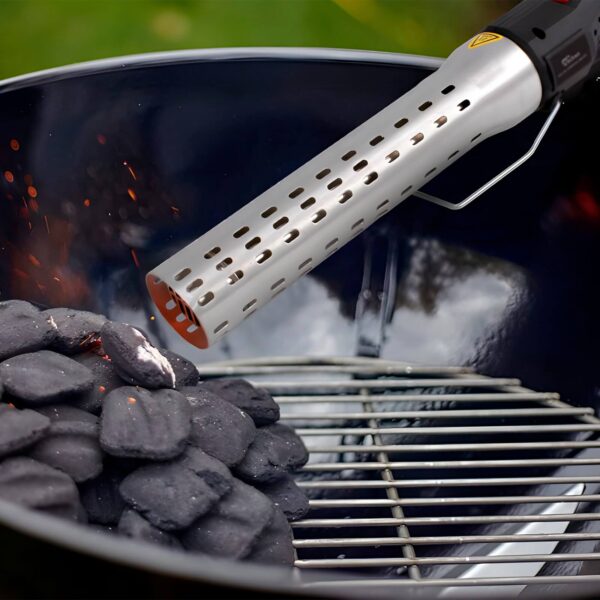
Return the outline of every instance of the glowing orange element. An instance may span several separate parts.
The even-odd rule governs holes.
[[[136,267],[139,268],[140,266],[140,264],[136,253],[134,249],[132,247],[130,250],[132,258]]]
[[[133,397],[128,397],[127,402],[130,404],[134,404],[138,401]]]
[[[151,315],[150,318],[151,321],[154,321],[155,320],[155,316],[153,315]]]
[[[106,387],[102,385],[101,384],[98,388],[99,392],[104,393],[106,391]]]
[[[9,402],[8,405],[8,407],[13,409],[16,408],[14,404]]]
[[[85,207],[89,207],[91,204],[91,200],[89,198],[85,198],[83,202],[83,203]]]
[[[174,206],[170,206],[171,210],[174,214],[179,214],[179,212],[180,212],[178,208]]]
[[[32,198],[36,198],[38,194],[37,190],[33,185],[29,185],[27,189],[27,191],[28,195]]]
[[[128,194],[134,203],[135,202],[137,201],[137,197],[135,192],[132,188],[128,188]]]
[[[28,257],[29,262],[35,266],[38,267],[42,266],[41,265],[40,261],[32,254],[29,254]]]
[[[107,140],[105,136],[102,134],[97,134],[96,138],[99,144],[104,145],[105,145]]]
[[[31,199],[29,202],[29,207],[32,211],[37,212],[38,212],[39,208],[39,204],[38,203],[35,199]]]
[[[9,183],[13,183],[14,181],[14,176],[12,172],[8,170],[7,169],[4,173],[4,177],[7,182]]]
[[[53,280],[59,283],[61,282],[60,278],[55,276],[54,275]]]
[[[11,139],[10,142],[10,147],[13,151],[17,152],[20,148],[20,144],[18,140],[16,139]]]
[[[123,161],[123,165],[127,168],[130,174],[134,180],[137,180],[137,177],[135,172],[131,166],[129,165],[127,161]]]

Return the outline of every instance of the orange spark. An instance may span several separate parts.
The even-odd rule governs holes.
[[[11,139],[10,142],[10,147],[13,151],[17,152],[20,148],[20,144],[18,140],[16,139]]]
[[[8,170],[7,169],[4,173],[4,177],[7,182],[9,183],[13,183],[14,181],[14,176],[12,172]]]
[[[153,315],[151,315],[150,318],[151,321],[154,321],[155,320],[155,316]]]
[[[132,247],[130,250],[132,258],[136,267],[139,268],[140,266],[140,264],[136,253],[134,249]]]
[[[28,257],[29,262],[35,266],[38,267],[42,266],[41,265],[40,261],[32,254],[29,254]]]
[[[101,384],[98,388],[98,389],[100,393],[104,393],[106,391],[106,387],[102,385]]]
[[[180,211],[179,208],[175,207],[176,206],[171,206],[171,211],[175,214],[179,214]]]
[[[128,397],[127,402],[130,404],[135,404],[137,402],[136,398],[132,397]]]
[[[83,203],[85,207],[89,207],[91,204],[91,200],[89,198],[85,198],[83,202]]]
[[[105,136],[102,134],[97,134],[96,138],[99,144],[104,145],[105,145],[107,140]]]
[[[128,188],[128,194],[134,203],[135,202],[137,201],[137,197],[135,192],[132,188]]]
[[[31,199],[29,202],[29,206],[33,212],[38,212],[39,206],[38,202],[34,199]]]
[[[137,180],[137,177],[135,172],[133,168],[129,165],[127,161],[123,161],[123,165],[127,168],[131,176],[134,180]]]
[[[27,189],[27,191],[28,195],[32,198],[36,198],[38,194],[37,190],[33,185],[29,185]]]
[[[59,277],[54,276],[53,279],[54,280],[59,283],[61,283],[61,281]]]

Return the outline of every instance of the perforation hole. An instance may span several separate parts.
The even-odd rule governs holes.
[[[191,292],[203,285],[203,280],[199,278],[197,279],[196,279],[187,286],[186,291]]]
[[[284,242],[289,243],[290,243],[299,237],[300,233],[297,229],[293,229],[284,236]]]
[[[376,172],[372,172],[366,176],[363,181],[365,185],[369,185],[375,181],[378,177],[378,173]]]
[[[424,134],[423,133],[419,133],[417,134],[411,138],[413,145],[416,145],[421,142],[424,138]]]
[[[239,270],[237,270],[229,276],[227,282],[228,280],[229,285],[233,285],[241,279],[242,279],[244,275],[243,271]]]
[[[354,230],[361,226],[364,222],[364,219],[360,219],[352,225],[351,229]]]
[[[460,111],[462,111],[469,107],[471,103],[470,102],[469,100],[463,100],[462,102],[458,104],[458,107]]]
[[[217,255],[220,251],[221,253],[221,248],[217,246],[215,246],[204,255],[205,260],[206,259],[210,259]]]
[[[315,213],[311,219],[313,223],[317,223],[324,219],[327,213],[323,208]]]
[[[346,161],[352,158],[352,157],[356,155],[356,151],[352,150],[342,156],[342,160]]]
[[[536,27],[532,28],[532,33],[539,39],[544,39],[546,38],[546,34],[544,30],[540,28]]]
[[[385,207],[385,206],[389,204],[389,199],[386,199],[377,206],[377,209],[378,211]]]
[[[285,278],[282,278],[280,279],[271,285],[271,290],[275,290],[277,288],[282,284],[285,282]]]
[[[385,139],[384,138],[384,137],[380,135],[378,135],[370,141],[370,145],[373,146],[375,146]]]
[[[277,230],[278,229],[279,229],[289,222],[289,218],[285,217],[282,217],[273,224],[273,228]]]
[[[175,320],[180,323],[185,321],[186,319],[186,315],[182,313],[180,313],[176,318]]]
[[[271,251],[267,249],[262,252],[256,257],[256,261],[258,264],[262,264],[268,260],[272,255]]]
[[[312,258],[309,258],[307,259],[298,265],[298,270],[302,270],[304,268],[312,262]]]
[[[283,292],[286,288],[287,287],[283,286],[273,294],[272,298],[274,298]]]
[[[363,159],[354,165],[353,170],[357,172],[359,171],[368,165],[368,161]]]
[[[258,245],[261,241],[261,237],[255,237],[248,241],[245,245],[246,249],[251,249]]]
[[[433,103],[430,101],[425,101],[420,107],[419,105],[419,110],[423,112],[424,111],[431,107]]]
[[[348,190],[347,190],[342,193],[338,199],[339,204],[343,204],[349,200],[353,195],[352,191]]]
[[[455,156],[459,154],[459,150],[457,150],[453,152],[448,158],[448,160],[450,160],[455,157]]]
[[[396,128],[400,128],[406,125],[409,121],[407,118],[402,118],[394,124],[395,129]]]
[[[205,306],[214,299],[214,294],[211,292],[207,292],[206,294],[201,297],[198,301],[199,306]]]
[[[425,174],[425,178],[426,178],[433,174],[437,169],[438,168],[434,167]]]
[[[448,85],[447,87],[443,89],[441,93],[445,95],[446,95],[452,92],[455,88],[455,86],[453,85]]]
[[[289,194],[289,197],[293,199],[299,196],[304,190],[302,187],[298,187]]]
[[[191,269],[187,268],[185,268],[175,275],[174,279],[177,281],[181,281],[191,273]]]
[[[170,311],[174,309],[176,307],[176,303],[175,301],[171,299],[165,305],[166,309]]]
[[[264,211],[261,215],[263,218],[267,218],[274,214],[277,210],[277,207],[272,206]]]
[[[320,180],[327,176],[327,175],[331,173],[331,169],[328,168],[323,170],[316,175],[316,179]]]
[[[399,151],[395,150],[394,151],[387,155],[386,158],[387,162],[390,163],[391,163],[399,157],[400,155]]]
[[[342,180],[341,178],[337,178],[331,182],[327,185],[328,190],[332,190],[338,187],[342,184]]]
[[[336,237],[326,244],[325,249],[328,250],[334,246],[339,242],[339,238]]]
[[[249,232],[249,227],[245,226],[243,226],[243,227],[236,231],[233,235],[234,238],[238,239],[244,235]]]
[[[410,186],[409,186],[403,190],[401,194],[403,195],[407,193],[412,189],[412,185]]]
[[[251,308],[257,303],[257,299],[253,299],[247,303],[242,309],[243,312],[245,312],[249,310]]]
[[[474,142],[482,136],[482,134],[480,133],[478,134],[472,138],[471,142]]]
[[[437,127],[438,128],[439,128],[446,124],[448,120],[446,116],[442,116],[435,120]]]
[[[314,197],[310,197],[300,204],[300,208],[304,210],[315,204],[316,200]]]
[[[200,328],[195,324],[191,324],[186,330],[190,334],[195,332],[195,331]]]
[[[223,330],[227,327],[229,323],[228,321],[225,321],[220,324],[214,329],[214,333],[217,334]]]
[[[233,263],[233,259],[230,257],[226,258],[216,265],[216,269],[220,271],[221,271]]]

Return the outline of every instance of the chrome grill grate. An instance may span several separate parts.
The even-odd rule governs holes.
[[[293,524],[300,585],[316,587],[368,586],[384,591],[402,586],[432,586],[431,594],[442,597],[465,597],[468,590],[476,598],[484,592],[513,598],[530,584],[599,583],[600,539],[600,422],[591,408],[570,406],[553,393],[540,393],[522,387],[516,379],[484,377],[464,368],[411,366],[405,363],[367,358],[312,359],[295,357],[221,362],[199,367],[204,376],[240,376],[270,390],[282,407],[282,420],[295,427],[309,448],[312,457],[297,479],[311,497],[311,511],[307,518]]]

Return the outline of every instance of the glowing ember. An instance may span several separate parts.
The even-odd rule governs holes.
[[[83,202],[84,206],[87,207],[91,206],[91,200],[89,198],[85,198]]]
[[[38,194],[37,190],[33,185],[29,185],[27,189],[27,191],[28,195],[32,198],[36,198]]]
[[[176,206],[171,206],[170,208],[173,213],[174,214],[178,215],[180,211],[179,208],[175,207]]]
[[[140,266],[140,265],[136,252],[132,247],[130,250],[132,258],[136,267],[139,268]]]
[[[14,181],[14,176],[12,172],[8,170],[7,169],[4,173],[4,177],[7,182],[9,183],[13,183]]]
[[[11,139],[10,142],[10,147],[13,151],[17,152],[20,148],[20,144],[18,140],[16,139]]]
[[[135,192],[132,188],[128,188],[128,194],[134,203],[135,202],[137,201],[137,197]]]
[[[104,145],[105,145],[107,140],[105,136],[102,134],[97,134],[96,138],[99,144]]]
[[[150,318],[151,321],[154,321],[155,320],[155,316],[153,315],[151,315]]]
[[[100,393],[105,393],[106,389],[106,387],[102,385],[101,384],[98,388],[98,389]]]
[[[38,267],[42,266],[41,265],[40,261],[32,254],[29,254],[28,257],[29,262],[35,266]]]
[[[127,402],[130,404],[134,404],[138,401],[133,397],[128,397]]]
[[[39,204],[38,203],[35,199],[31,199],[29,202],[29,208],[34,212],[38,212],[39,208]]]
[[[137,180],[137,177],[135,172],[131,166],[132,165],[129,165],[127,161],[123,161],[123,165],[127,168],[130,174],[134,180]]]

